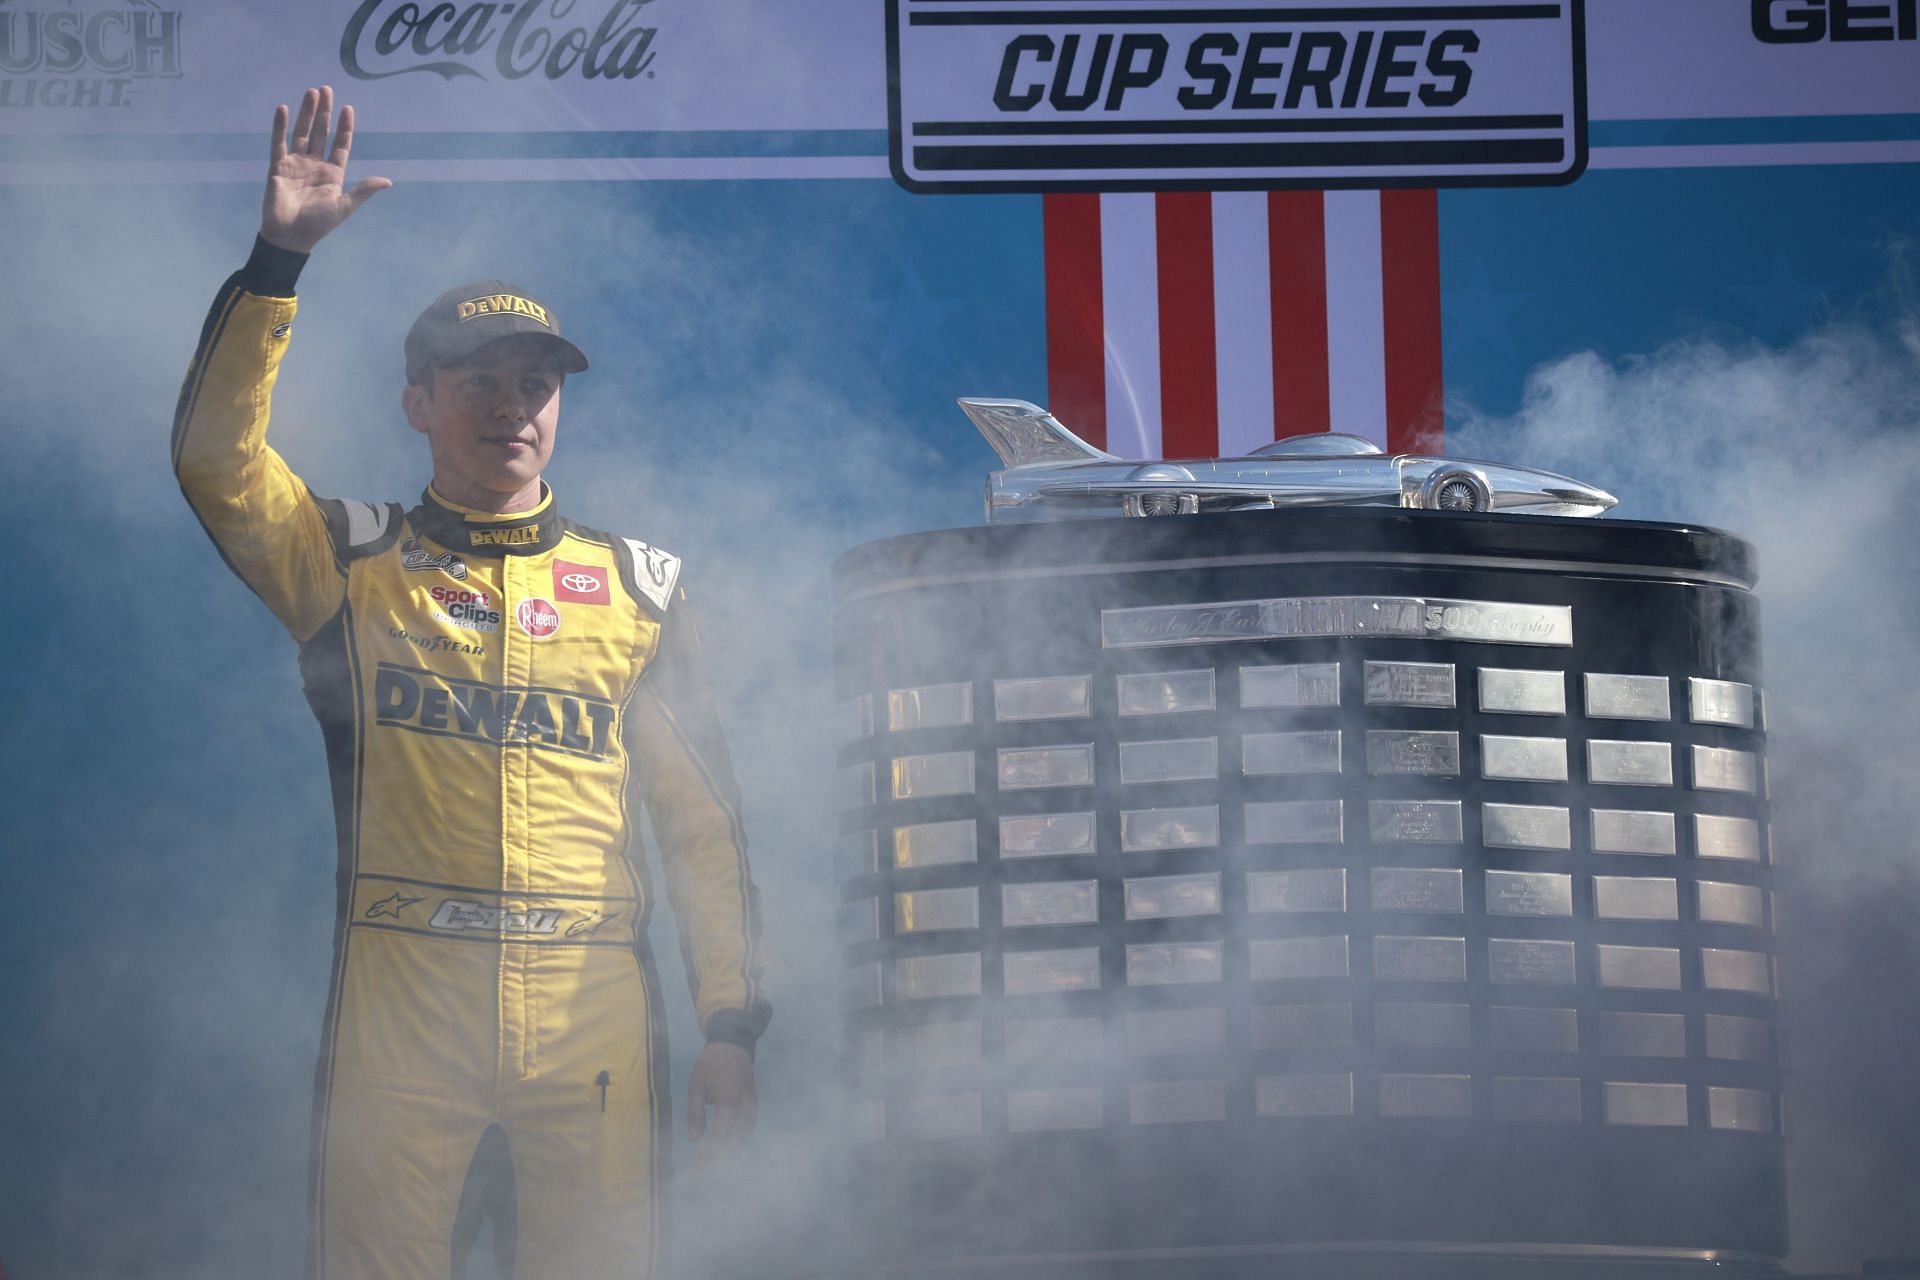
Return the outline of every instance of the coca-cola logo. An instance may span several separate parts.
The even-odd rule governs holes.
[[[518,0],[506,3],[468,3],[362,0],[342,33],[340,59],[345,72],[358,79],[375,80],[416,72],[430,72],[449,80],[465,76],[486,78],[490,73],[511,81],[538,73],[551,81],[569,77],[618,81],[652,77],[657,27],[642,24],[652,0]]]

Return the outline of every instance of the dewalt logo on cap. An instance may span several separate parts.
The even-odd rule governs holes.
[[[456,319],[461,322],[482,316],[494,314],[512,314],[526,316],[547,327],[553,327],[547,309],[534,301],[517,295],[507,294],[495,294],[462,301],[457,305]]]

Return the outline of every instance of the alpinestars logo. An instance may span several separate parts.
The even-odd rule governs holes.
[[[343,69],[356,79],[373,80],[425,71],[449,80],[461,77],[486,78],[489,70],[502,80],[517,80],[537,73],[554,82],[569,77],[620,82],[652,77],[657,27],[641,23],[653,0],[596,0],[572,0],[519,0],[507,3],[426,3],[362,0],[342,33],[339,52]]]

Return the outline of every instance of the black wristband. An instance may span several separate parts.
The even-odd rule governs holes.
[[[747,1014],[738,1010],[719,1010],[710,1016],[704,1029],[706,1042],[711,1043],[728,1043],[742,1048],[748,1053],[750,1060],[754,1057],[758,1031]]]
[[[251,255],[239,274],[239,282],[244,291],[263,297],[294,297],[297,280],[310,255],[274,246],[257,235]]]

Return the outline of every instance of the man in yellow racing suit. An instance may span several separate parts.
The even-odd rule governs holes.
[[[269,400],[295,317],[294,281],[315,243],[387,182],[343,188],[353,113],[343,109],[329,150],[330,90],[277,113],[261,236],[249,261],[218,294],[179,398],[171,452],[184,493],[225,559],[298,640],[307,696],[322,726],[338,823],[339,872],[335,954],[317,1075],[310,1276],[443,1279],[450,1274],[455,1211],[477,1144],[497,1126],[510,1152],[517,1198],[517,1276],[646,1276],[661,1246],[660,1201],[670,1145],[666,1042],[645,931],[652,898],[638,851],[636,795],[652,818],[706,1044],[692,1072],[689,1127],[723,1148],[743,1142],[753,1117],[752,1047],[771,1013],[760,991],[759,924],[730,763],[704,679],[677,558],[643,540],[590,530],[563,516],[539,476],[551,452],[561,382],[587,365],[549,307],[522,288],[485,281],[437,299],[409,333],[405,411],[434,454],[434,482],[413,509],[315,497],[265,441]]]

